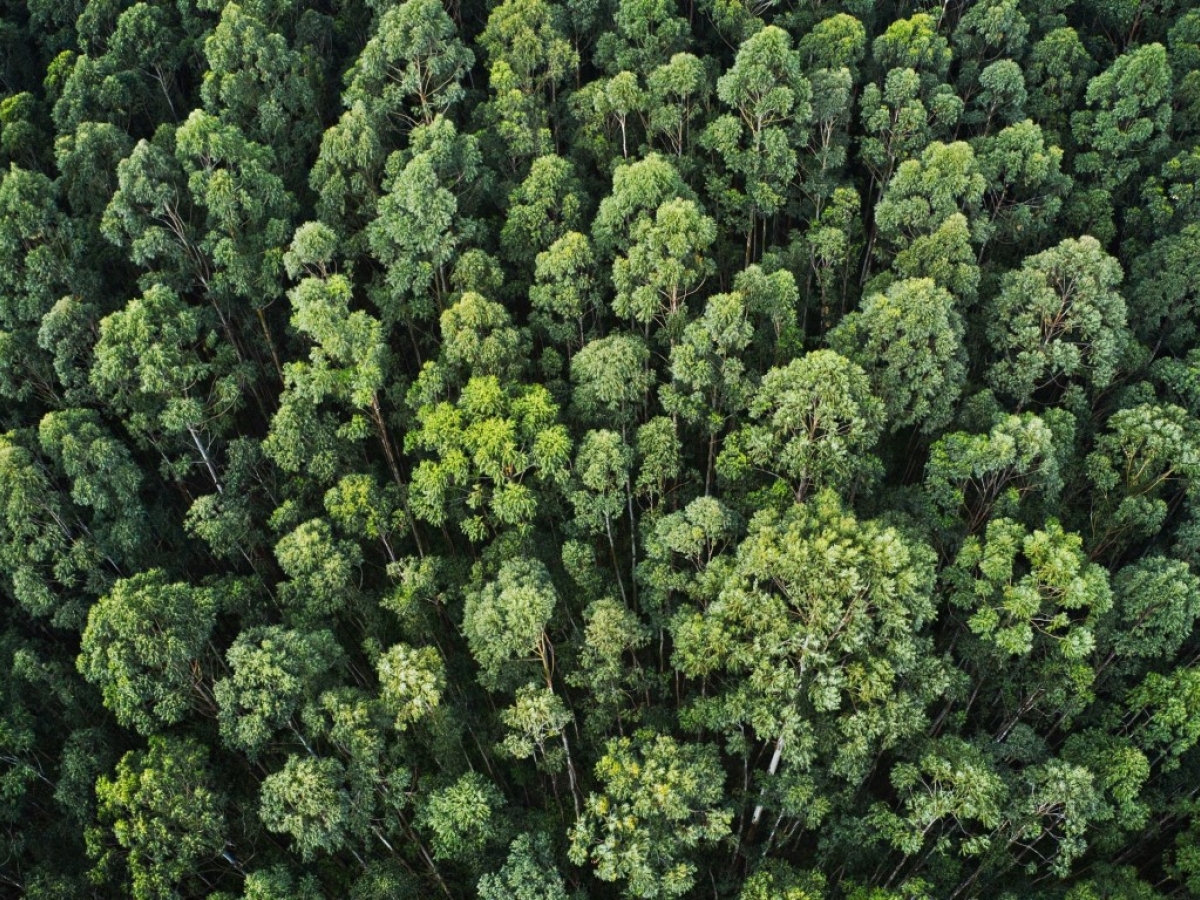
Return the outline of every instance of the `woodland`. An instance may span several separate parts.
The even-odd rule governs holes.
[[[38,900],[1161,900],[1200,896],[1200,3],[1159,0],[0,0],[0,896]]]

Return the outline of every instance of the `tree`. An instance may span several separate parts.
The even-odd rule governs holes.
[[[1090,512],[1091,552],[1094,556],[1120,549],[1129,542],[1153,536],[1162,526],[1172,505],[1178,503],[1181,492],[1186,491],[1197,474],[1199,438],[1194,420],[1182,409],[1174,405],[1142,404],[1113,413],[1104,432],[1097,438],[1095,450],[1085,459],[1086,472],[1094,490]]]
[[[1060,389],[1075,379],[1096,391],[1107,387],[1115,377],[1130,338],[1125,321],[1125,303],[1115,289],[1123,277],[1119,262],[1105,254],[1097,239],[1086,236],[1080,239],[1067,239],[1051,249],[1026,259],[1019,271],[1008,273],[989,313],[988,338],[1001,354],[988,376],[994,386],[1017,398],[1018,408],[1030,402],[1036,392],[1054,384]]]
[[[978,238],[977,226],[974,222],[987,186],[970,145],[963,142],[948,144],[934,142],[924,149],[920,157],[902,162],[887,186],[875,210],[875,228],[883,246],[874,252],[881,257],[892,256],[894,267],[903,278],[932,277],[957,294],[973,298],[978,278],[968,241]],[[943,260],[951,260],[951,266],[947,272]]]
[[[247,629],[240,634],[225,654],[230,675],[215,681],[212,694],[219,708],[218,718],[223,741],[231,748],[245,753],[252,759],[258,757],[279,729],[289,725],[294,729],[293,718],[302,701],[316,695],[325,675],[341,661],[343,654],[332,633],[327,630],[304,632],[273,625]]]
[[[401,642],[388,649],[377,661],[382,703],[395,718],[395,727],[401,731],[426,716],[438,706],[446,685],[444,667],[440,656],[434,647],[414,648]]]
[[[320,88],[320,70],[315,54],[290,49],[283,35],[270,31],[266,24],[237,4],[229,4],[221,12],[221,19],[202,45],[209,70],[200,91],[208,111],[241,130],[248,139],[279,152],[280,174],[286,173],[290,183],[297,184],[307,156],[318,140],[319,128],[314,113]]]
[[[1063,485],[1060,469],[1061,444],[1074,435],[1055,430],[1062,420],[1026,414],[1002,416],[986,434],[952,433],[935,442],[930,452],[925,479],[928,501],[946,527],[956,529],[964,523],[968,534],[975,533],[994,516],[1017,516],[1026,498],[1041,498],[1045,504],[1054,503]]]
[[[203,872],[214,864],[224,849],[226,841],[225,799],[215,786],[204,746],[189,738],[153,736],[146,751],[131,751],[123,756],[112,779],[101,776],[96,785],[98,819],[112,832],[113,848],[99,829],[89,833],[89,850],[101,873],[122,862],[129,869],[131,895],[137,900],[167,900],[179,896],[179,885],[204,879]]]
[[[565,234],[536,256],[534,283],[529,292],[529,298],[534,310],[530,317],[533,325],[546,333],[552,346],[564,346],[569,358],[588,341],[600,316],[599,290],[594,273],[595,257],[591,243],[586,235],[573,231]]]
[[[642,588],[640,602],[658,633],[661,653],[668,626],[682,599],[703,602],[711,594],[724,569],[722,554],[733,547],[744,526],[741,518],[725,504],[710,495],[694,499],[680,510],[661,515],[645,537],[645,559],[636,572]]]
[[[650,105],[648,133],[652,139],[656,136],[665,144],[664,149],[678,159],[685,160],[690,157],[695,138],[695,122],[703,112],[709,100],[713,88],[709,70],[701,59],[689,53],[678,53],[649,73],[647,83]]]
[[[503,804],[503,797],[495,786],[479,773],[471,772],[460,777],[453,783],[430,793],[418,812],[417,823],[430,832],[434,858],[468,863],[479,858],[478,854],[499,835],[498,811]]]
[[[348,822],[351,818],[350,798],[342,783],[345,777],[345,768],[337,759],[291,755],[282,769],[269,775],[262,783],[260,813],[264,825],[272,832],[289,834],[303,861],[311,860],[320,852],[335,854],[347,840]]]
[[[135,133],[148,134],[160,123],[180,121],[178,104],[183,102],[179,81],[186,72],[185,62],[196,49],[198,22],[191,10],[142,2],[119,9],[107,6],[77,20],[83,53],[63,52],[59,60],[68,71],[64,71],[52,115],[60,132],[71,132],[83,121],[110,122]]]
[[[106,705],[124,726],[136,728],[141,734],[151,734],[182,720],[194,702],[211,703],[201,662],[210,654],[209,641],[217,610],[217,596],[213,590],[182,583],[170,583],[166,572],[155,569],[116,582],[111,590],[92,607],[81,639],[78,666],[84,677],[100,688]]]
[[[463,533],[475,541],[481,541],[487,533],[504,527],[527,528],[537,517],[540,503],[567,479],[571,442],[565,428],[558,422],[558,409],[542,385],[502,385],[494,375],[469,379],[457,400],[423,404],[416,411],[417,428],[406,434],[406,449],[429,453],[413,470],[409,499],[415,516],[440,527],[453,515]]]
[[[791,37],[779,27],[769,26],[747,38],[739,49],[734,65],[717,83],[717,96],[730,112],[719,117],[706,128],[701,144],[721,157],[728,174],[715,176],[711,188],[719,206],[741,223],[746,238],[745,265],[753,262],[758,226],[783,209],[798,165],[795,146],[807,143],[807,129],[812,115],[811,86],[803,74],[800,54],[792,48]],[[767,238],[765,232],[758,242],[759,251],[765,249]]]
[[[926,89],[942,82],[949,68],[953,54],[946,39],[937,33],[937,24],[931,16],[925,13],[918,13],[909,18],[892,22],[887,28],[873,43],[872,54],[876,63],[883,72],[903,67],[918,72]]]
[[[463,627],[472,653],[481,669],[481,680],[486,684],[497,685],[508,663],[537,661],[548,687],[552,687],[552,677],[555,666],[554,651],[546,630],[558,602],[558,596],[545,566],[537,560],[511,559],[502,564],[496,578],[467,596],[463,616]]]
[[[1113,604],[1107,571],[1084,557],[1082,536],[1064,531],[1056,519],[1047,519],[1044,529],[1029,531],[1011,519],[999,518],[989,522],[984,536],[969,536],[945,577],[953,604],[969,615],[965,623],[978,642],[966,641],[962,652],[977,681],[988,681],[987,673],[1005,671],[1005,678],[995,680],[992,718],[989,725],[997,741],[1004,740],[1021,721],[1037,720],[1064,723],[1083,712],[1091,700],[1094,674],[1091,658],[1095,650],[1097,626]]]
[[[40,173],[28,171],[13,165],[0,178],[0,274],[0,287],[5,299],[0,305],[0,391],[10,398],[24,400],[34,395],[51,402],[58,399],[59,390],[51,362],[37,340],[38,328],[67,284],[71,265],[72,248],[61,213],[57,209],[52,181]]]
[[[985,241],[1009,245],[1024,245],[1037,239],[1052,227],[1062,207],[1062,199],[1071,186],[1071,179],[1061,172],[1062,150],[1046,145],[1042,129],[1031,121],[1026,120],[1004,128],[995,135],[982,140],[975,146],[979,169],[987,183],[984,204],[990,215]]]
[[[346,241],[344,248],[348,255],[364,252],[366,242],[361,233],[364,226],[374,218],[383,182],[386,153],[384,141],[372,118],[365,101],[359,99],[343,112],[337,123],[327,130],[322,137],[318,154],[309,174],[309,186],[317,196],[316,211],[321,220],[339,231]]]
[[[737,900],[819,900],[825,896],[825,879],[817,872],[798,872],[785,863],[773,860],[765,863],[744,881]]]
[[[283,251],[291,233],[295,202],[276,173],[275,151],[247,139],[238,127],[196,109],[180,127],[159,129],[151,143],[140,142],[118,168],[118,188],[103,216],[102,231],[113,244],[129,247],[133,261],[157,275],[149,283],[159,281],[184,295],[196,290],[212,306],[240,361],[250,355],[239,333],[246,324],[246,307],[252,310],[266,351],[278,371],[278,355],[265,310],[282,293]]]
[[[879,837],[904,855],[889,881],[902,871],[907,861],[920,855],[927,846],[944,852],[952,847],[962,856],[979,857],[991,847],[991,833],[1000,826],[1008,798],[1008,788],[992,760],[978,748],[957,738],[946,738],[932,743],[915,762],[899,762],[890,773],[891,783],[901,796],[901,812],[896,812],[880,803],[871,810],[872,825],[879,829]]]
[[[1151,158],[1164,147],[1171,118],[1171,75],[1165,48],[1160,44],[1149,44],[1121,56],[1106,70],[1089,81],[1086,93],[1087,108],[1072,115],[1072,126],[1075,138],[1086,150],[1076,162],[1077,171],[1094,175],[1105,190],[1117,190],[1138,170],[1142,159]]]
[[[1149,556],[1120,569],[1113,580],[1114,613],[1109,639],[1115,656],[1149,659],[1174,657],[1200,613],[1200,581],[1184,561],[1161,556]]]
[[[335,539],[327,519],[317,518],[301,524],[280,538],[275,547],[275,556],[288,581],[279,584],[278,593],[289,619],[296,624],[306,625],[340,613],[356,594],[356,568],[362,564],[362,550],[356,542]]]
[[[704,314],[685,328],[680,341],[671,348],[670,361],[671,381],[660,387],[660,398],[666,412],[678,415],[707,434],[708,444],[705,490],[709,490],[716,458],[718,437],[746,407],[754,388],[742,359],[742,352],[750,345],[754,333],[744,293],[717,294],[708,299]]]
[[[649,642],[650,633],[639,618],[623,603],[610,597],[604,597],[588,605],[584,612],[586,622],[579,672],[566,676],[567,683],[577,687],[587,687],[596,705],[588,713],[586,727],[589,735],[610,734],[613,721],[622,722],[626,717],[637,718],[638,710],[629,708],[638,689],[645,683],[646,675],[636,662],[636,653]],[[635,666],[630,668],[629,659],[635,660]]]
[[[555,866],[549,842],[544,834],[523,833],[511,843],[506,862],[498,872],[485,875],[479,880],[478,889],[480,900],[567,900],[568,895],[562,878]]]
[[[352,284],[343,276],[334,273],[327,278],[305,277],[288,295],[293,311],[290,324],[313,343],[307,362],[289,362],[283,370],[285,389],[280,410],[275,415],[267,445],[283,463],[282,446],[286,441],[286,428],[295,410],[314,409],[327,400],[335,401],[348,410],[352,421],[367,416],[381,446],[393,480],[398,484],[402,482],[398,457],[385,413],[383,395],[387,379],[392,370],[392,356],[386,344],[384,326],[378,319],[361,310],[352,310]],[[323,230],[331,241],[333,237],[324,226],[313,224],[311,230],[306,226],[299,230],[291,252],[290,265],[294,268],[304,239],[311,237],[312,230]]]
[[[551,114],[558,101],[558,91],[581,64],[578,53],[566,36],[565,10],[549,0],[506,0],[492,10],[479,40],[489,59],[489,82],[492,98],[481,106],[477,114],[490,128],[495,163],[511,178],[518,178],[526,171],[525,162],[557,150],[557,140]]]
[[[688,858],[695,850],[728,835],[731,814],[720,806],[724,778],[714,749],[707,745],[681,744],[671,737],[640,730],[634,737],[610,740],[595,772],[604,785],[603,794],[589,794],[584,814],[571,829],[570,859],[578,866],[590,861],[602,881],[626,881],[625,896],[649,899],[684,895],[696,881],[696,865]]]
[[[1138,339],[1154,351],[1164,346],[1173,350],[1194,344],[1196,333],[1194,309],[1196,302],[1200,261],[1191,250],[1200,236],[1200,223],[1185,226],[1181,231],[1163,236],[1133,260],[1131,270],[1128,311],[1130,325]]]
[[[980,89],[964,121],[977,127],[985,138],[998,126],[1015,124],[1024,118],[1027,94],[1023,72],[1016,62],[1006,59],[989,64],[979,75]]]
[[[184,303],[177,293],[164,286],[156,284],[121,310],[102,320],[90,381],[101,397],[127,418],[131,432],[161,453],[168,471],[181,480],[188,477],[192,468],[201,465],[210,486],[219,493],[224,490],[214,443],[231,429],[233,416],[243,402],[242,381],[247,373],[239,368],[228,346],[221,344],[206,323],[203,311]]]
[[[1030,27],[1016,0],[986,0],[965,11],[954,30],[952,38],[957,56],[963,63],[958,82],[963,95],[970,97],[976,87],[975,80],[986,90],[985,77],[988,68],[1002,61],[1012,63],[1021,57]]]
[[[59,467],[70,483],[70,497],[74,504],[91,511],[89,523],[79,525],[96,543],[111,568],[119,572],[128,561],[139,559],[141,545],[147,538],[145,506],[139,495],[143,484],[143,476],[127,446],[114,437],[94,410],[67,409],[46,414],[39,423],[38,440],[47,457]]]
[[[646,227],[642,223],[649,220],[664,203],[673,200],[696,200],[695,196],[672,163],[658,153],[650,153],[643,159],[619,166],[613,173],[611,193],[601,201],[592,225],[592,240],[598,256],[607,260],[627,252],[632,243],[635,230]]]
[[[659,207],[652,222],[646,218],[638,223],[632,235],[633,242],[626,255],[616,258],[613,268],[613,280],[616,290],[612,308],[617,315],[642,325],[648,339],[652,322],[664,330],[673,340],[686,319],[686,299],[701,288],[713,265],[705,255],[716,238],[716,226],[692,200],[675,199],[667,202]]]
[[[609,424],[621,428],[623,434],[637,420],[651,386],[650,355],[644,341],[635,335],[615,334],[591,341],[571,359],[571,377],[575,387],[573,398],[582,419],[588,423]]]
[[[950,422],[966,378],[966,356],[963,344],[964,328],[952,296],[929,279],[911,279],[893,283],[884,294],[874,294],[864,299],[861,310],[847,316],[829,336],[830,346],[861,366],[869,378],[873,392],[883,401],[885,417],[892,430],[916,425],[926,432],[935,432]]]
[[[441,317],[442,342],[441,349],[442,359],[450,370],[461,374],[459,381],[472,377],[497,377],[507,382],[519,376],[524,367],[523,336],[513,325],[510,315],[503,305],[489,300],[477,293],[468,291],[444,311]]]
[[[936,138],[940,138],[957,124],[963,110],[963,101],[948,88],[934,92],[927,101],[921,97],[921,79],[918,72],[910,68],[894,68],[887,72],[882,87],[873,82],[865,86],[860,103],[862,125],[865,133],[862,141],[861,158],[872,174],[873,183],[881,190],[890,182],[900,162],[915,158]]]
[[[475,61],[475,54],[458,38],[454,23],[441,4],[430,0],[408,0],[384,11],[371,38],[356,59],[344,99],[348,107],[361,102],[378,123],[387,122],[392,129],[401,130],[431,125],[439,115],[445,115],[463,96],[462,80]]]
[[[586,433],[580,443],[575,462],[575,473],[579,485],[568,496],[576,512],[575,523],[585,533],[604,533],[607,538],[622,596],[626,595],[621,577],[613,525],[619,527],[628,504],[632,506],[631,474],[634,452],[619,433],[607,430],[593,430]]]
[[[35,618],[46,617],[59,626],[81,628],[93,598],[106,592],[120,569],[104,559],[104,552],[87,534],[87,521],[82,521],[52,480],[50,465],[39,457],[33,442],[11,435],[0,438],[0,555],[5,567],[5,590],[28,615]]]
[[[744,736],[738,743],[748,760],[752,753],[749,735],[773,748],[763,790],[768,792],[784,758],[804,772],[821,760],[831,776],[845,778],[855,787],[880,748],[923,728],[920,697],[945,677],[922,667],[921,631],[933,615],[934,554],[930,548],[881,523],[856,520],[829,490],[780,512],[766,508],[755,515],[734,560],[724,559],[705,606],[683,608],[674,616],[675,665],[691,677],[719,678],[720,692],[694,701],[693,722]],[[773,791],[758,801],[750,821],[757,825],[766,805],[813,825],[820,817],[819,809],[797,809]]]
[[[508,259],[530,275],[537,257],[569,233],[575,233],[582,221],[585,199],[582,187],[570,162],[558,156],[548,155],[535,160],[526,179],[510,193],[508,214],[500,233],[500,242]]]
[[[1095,69],[1095,63],[1085,48],[1077,32],[1073,28],[1062,27],[1050,31],[1031,47],[1027,67],[1029,94],[1027,108],[1032,117],[1050,134],[1063,139],[1071,134],[1070,121],[1072,111],[1079,107],[1079,102]]]
[[[687,50],[690,42],[690,30],[688,22],[674,13],[676,8],[663,0],[618,0],[613,21],[614,29],[603,34],[597,39],[596,62],[612,75],[625,71],[645,77],[658,67],[666,64],[677,54]]]
[[[409,153],[390,157],[384,195],[379,199],[377,216],[367,227],[367,237],[372,254],[385,267],[382,289],[373,296],[387,327],[402,321],[411,329],[441,313],[445,297],[451,292],[450,265],[470,227],[453,188],[478,176],[481,158],[476,139],[471,135],[459,135],[452,122],[439,116],[431,125],[416,129],[410,137]]]
[[[870,452],[884,425],[883,404],[871,393],[867,377],[860,367],[830,350],[813,352],[767,372],[749,407],[749,414],[756,424],[746,424],[729,436],[717,461],[717,472],[729,480],[741,480],[754,470],[784,481],[799,503],[811,492],[828,487],[848,491],[875,472],[879,465]]]

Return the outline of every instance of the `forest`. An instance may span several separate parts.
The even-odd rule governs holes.
[[[1155,0],[0,0],[0,898],[48,900],[1182,900],[1200,893],[1200,2]]]

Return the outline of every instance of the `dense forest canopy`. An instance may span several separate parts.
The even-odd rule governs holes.
[[[488,900],[1152,900],[1200,896],[1200,3],[1176,0],[0,0],[0,895],[33,900],[400,900],[437,897]]]

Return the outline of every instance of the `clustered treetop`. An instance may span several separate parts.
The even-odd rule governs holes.
[[[234,0],[0,0],[0,894],[32,900],[459,900],[1100,900],[1171,900],[1200,894],[1200,288],[1200,5],[1188,0]]]

